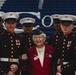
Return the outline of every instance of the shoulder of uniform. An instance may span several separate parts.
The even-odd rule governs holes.
[[[13,33],[17,36],[19,36],[19,34],[15,33]]]
[[[33,46],[29,48],[28,47],[28,51],[29,51],[33,52],[36,47],[35,45]]]
[[[72,34],[72,37],[76,38],[76,35],[74,34]]]
[[[4,35],[5,33],[5,31],[3,31],[0,35]]]
[[[49,45],[46,44],[45,47],[49,49],[52,49],[53,47]]]
[[[16,33],[15,33],[14,32],[14,36],[20,38],[22,37],[18,34]]]
[[[0,35],[0,39],[5,38],[5,33],[3,31]]]
[[[48,51],[52,54],[55,50],[52,46],[48,45],[45,45],[46,49],[47,47],[47,51]]]

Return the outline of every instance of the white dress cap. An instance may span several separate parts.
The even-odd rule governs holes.
[[[59,14],[54,14],[50,16],[52,19],[59,19],[59,16],[62,16]]]
[[[73,21],[75,21],[76,19],[76,17],[73,15],[62,15],[58,17],[60,18],[58,19],[62,20]]]
[[[34,18],[26,17],[27,18],[22,18],[20,21],[21,24],[28,23],[35,23],[35,19]]]
[[[4,20],[9,18],[13,18],[18,19],[19,18],[19,14],[17,14],[13,12],[8,12],[6,13],[2,16],[3,21]]]

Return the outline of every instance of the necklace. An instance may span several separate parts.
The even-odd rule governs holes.
[[[40,55],[44,53],[43,50],[44,52],[44,45],[42,48],[38,48],[37,46],[37,53]]]
[[[44,51],[42,49],[38,49],[39,56],[40,55],[42,55],[40,54]]]

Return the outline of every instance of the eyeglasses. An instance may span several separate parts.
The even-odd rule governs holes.
[[[38,38],[39,39],[43,38],[43,36],[35,36],[32,38],[37,39]]]

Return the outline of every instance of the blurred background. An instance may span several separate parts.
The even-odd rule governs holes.
[[[51,15],[56,14],[69,14],[76,15],[76,0],[0,0],[0,11],[9,12],[15,12],[19,14],[20,16],[18,20],[17,27],[16,27],[17,29],[15,31],[20,34],[23,32],[22,28],[19,22],[20,19],[24,17],[32,17],[36,19],[36,21],[34,25],[34,29],[32,30],[35,30],[37,28],[41,29],[43,32],[47,34],[47,38],[52,35],[54,34],[55,30],[53,26],[53,23],[50,17]],[[76,27],[74,23],[74,27],[73,31],[76,35]]]

